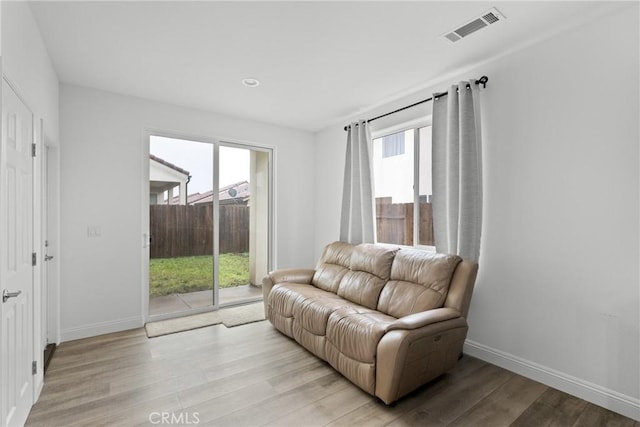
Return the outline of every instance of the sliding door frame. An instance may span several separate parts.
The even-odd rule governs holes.
[[[150,295],[149,280],[150,225],[149,220],[149,165],[150,143],[151,137],[155,136],[211,144],[213,148],[213,189],[219,188],[219,175],[220,147],[227,147],[251,150],[267,153],[269,158],[268,177],[268,212],[269,216],[268,227],[268,253],[267,266],[269,271],[273,269],[275,262],[275,178],[274,174],[276,148],[268,145],[245,141],[207,136],[196,136],[178,132],[148,128],[144,130],[142,149],[142,186],[141,190],[142,222],[142,263],[141,286],[142,300],[141,305],[143,325],[150,321],[155,321],[218,310],[220,308],[219,299],[219,232],[219,195],[218,191],[213,191],[213,209],[214,213],[213,232],[213,258],[214,280],[211,306],[184,311],[150,316],[149,311],[149,299]]]
[[[274,225],[275,221],[274,198],[274,148],[255,144],[237,142],[233,142],[227,139],[223,139],[218,141],[214,146],[214,188],[219,188],[219,163],[220,159],[219,148],[224,147],[243,149],[265,153],[268,155],[268,195],[267,193],[269,219],[267,227],[267,242],[268,247],[267,254],[267,271],[273,270],[275,249],[274,240]],[[219,272],[219,241],[215,236],[219,236],[219,217],[214,219],[214,272]],[[214,273],[215,308],[219,308],[219,275]],[[213,199],[213,207],[214,215],[219,215],[219,192],[214,190]]]

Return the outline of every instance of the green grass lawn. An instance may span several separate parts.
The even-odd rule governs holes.
[[[210,289],[213,287],[213,256],[193,256],[186,257],[155,259],[150,259],[149,275],[150,285],[150,296],[161,296],[176,293],[186,293]],[[219,260],[219,288],[226,288],[249,284],[249,257],[248,253],[236,254],[221,254]]]

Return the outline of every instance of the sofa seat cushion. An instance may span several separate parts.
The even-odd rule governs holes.
[[[327,360],[325,349],[326,345],[326,331],[329,317],[337,310],[351,308],[355,310],[363,308],[335,294],[317,288],[313,286],[294,283],[283,283],[274,286],[269,295],[270,319],[281,331],[295,340],[318,357]]]
[[[368,363],[374,363],[377,351],[377,345],[386,331],[387,326],[394,322],[397,318],[363,307],[353,305],[337,309],[329,316],[326,335],[328,341],[338,351],[344,355],[359,362]]]
[[[275,285],[269,295],[268,304],[270,311],[285,317],[293,317],[294,309],[300,302],[312,297],[317,296],[332,295],[311,285],[295,283],[283,283]]]
[[[268,304],[271,312],[280,316],[293,319],[299,327],[315,335],[325,336],[326,328],[329,316],[336,310],[343,307],[358,306],[353,303],[335,294],[317,288],[313,286],[294,283],[283,283],[275,286],[269,295],[269,299]]]
[[[334,294],[328,293],[325,295],[315,295],[309,298],[302,300],[294,307],[293,314],[295,321],[300,327],[313,334],[322,336],[326,335],[326,331],[328,319],[333,312],[338,309],[349,305],[350,303],[342,298]]]
[[[331,293],[327,293],[327,295],[314,296],[307,299],[300,299],[294,308],[292,320],[292,336],[298,343],[317,356],[326,361],[326,328],[329,317],[333,311],[349,304],[349,302]]]
[[[265,314],[274,325],[281,331],[293,339],[293,312],[299,301],[303,300],[315,294],[319,294],[325,292],[307,284],[286,282],[274,285],[265,300]]]
[[[330,365],[340,372],[351,381],[370,394],[375,394],[376,374],[376,361],[377,347],[380,340],[385,333],[386,327],[397,319],[365,307],[352,306],[335,310],[329,318],[327,329],[325,348],[326,359]]]

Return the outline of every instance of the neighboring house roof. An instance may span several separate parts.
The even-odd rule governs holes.
[[[154,200],[157,199],[159,194],[172,189],[179,187],[185,195],[187,191],[187,185],[191,179],[191,175],[188,171],[157,156],[149,154],[149,188],[150,194],[156,194]],[[153,203],[163,203],[164,196],[161,196],[159,201],[157,200]],[[184,203],[184,200],[179,198],[175,203]]]
[[[249,183],[245,180],[220,188],[219,193],[219,200],[221,204],[238,203],[246,203],[250,197]],[[187,204],[190,205],[212,203],[213,201],[213,191],[208,191],[204,193],[195,193],[187,195]],[[178,200],[178,196],[174,197],[174,201]]]
[[[205,199],[210,200],[212,199],[213,191],[211,190],[204,193],[197,193],[191,194],[187,196],[187,204],[192,205],[190,204],[195,204]]]
[[[181,168],[178,166],[163,159],[152,154],[150,154],[149,157],[150,159],[168,167],[174,170],[187,176],[189,176],[190,172],[186,170]]]

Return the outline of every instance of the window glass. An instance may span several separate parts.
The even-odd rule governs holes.
[[[433,246],[433,232],[431,208],[432,189],[431,184],[431,127],[424,127],[419,129],[409,129],[379,138],[373,139],[373,169],[375,190],[377,242],[412,246],[416,245]],[[418,157],[417,166],[415,161]]]
[[[418,239],[419,245],[428,246],[434,246],[433,233],[432,204],[431,206],[432,194],[432,162],[431,127],[424,127],[419,129],[420,144],[418,189],[419,199],[419,216]]]
[[[413,214],[414,148],[413,144],[414,130],[410,129],[386,137],[374,139],[373,144],[373,156],[376,209],[377,237],[378,242],[406,245],[413,245]],[[406,142],[404,153],[391,156],[385,156],[385,141],[399,141]]]
[[[382,146],[383,150],[382,154],[383,158],[401,155],[405,154],[405,132],[401,132],[386,136],[382,138]]]

